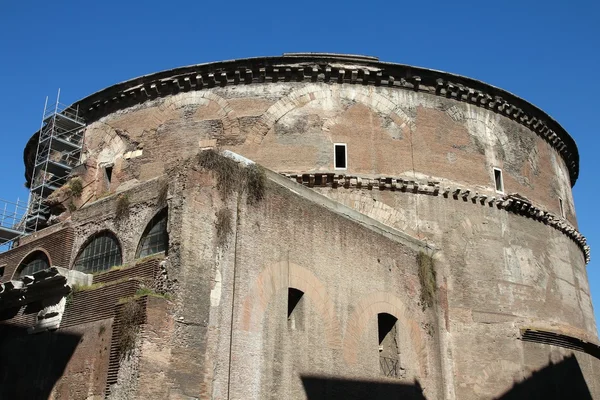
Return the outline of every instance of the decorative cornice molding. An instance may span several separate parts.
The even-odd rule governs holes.
[[[421,182],[417,180],[392,177],[366,178],[341,174],[327,173],[281,174],[307,187],[322,187],[373,190],[385,190],[417,194],[421,194],[451,198],[485,206],[493,207],[522,216],[533,219],[560,231],[576,243],[583,253],[586,264],[590,262],[590,249],[584,236],[566,220],[540,208],[518,194],[503,195],[499,194],[493,196],[473,190],[461,187],[441,187],[440,182],[436,181]]]
[[[563,158],[569,170],[571,185],[575,185],[579,172],[579,156],[575,142],[559,123],[534,105],[509,92],[477,80],[445,72],[399,64],[380,62],[374,57],[319,53],[299,53],[273,57],[252,58],[195,65],[168,70],[140,77],[114,85],[93,94],[75,103],[79,107],[88,123],[114,112],[146,101],[179,93],[227,86],[284,82],[322,82],[332,84],[348,84],[380,86],[426,93],[475,105],[512,119],[536,133],[556,149]]]

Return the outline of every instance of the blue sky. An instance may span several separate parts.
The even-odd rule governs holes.
[[[148,0],[135,5],[127,1],[61,2],[14,1],[0,1],[0,76],[2,84],[0,100],[0,136],[2,140],[2,174],[0,180],[0,198],[11,200],[28,197],[24,186],[22,150],[30,135],[39,128],[45,96],[55,96],[58,88],[62,89],[62,102],[70,103],[107,86],[136,76],[183,65],[252,56],[279,55],[285,52],[333,52],[375,55],[382,60],[434,68],[473,77],[508,90],[539,106],[559,121],[576,140],[581,155],[580,176],[574,190],[580,229],[592,247],[592,261],[587,267],[596,314],[596,321],[600,320],[600,260],[600,226],[595,203],[599,194],[600,136],[597,121],[600,86],[600,3],[592,1],[442,1],[438,2],[364,1],[241,2],[163,1]]]

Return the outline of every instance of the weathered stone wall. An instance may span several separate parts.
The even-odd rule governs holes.
[[[433,80],[434,72],[422,79],[409,71],[399,82],[375,69],[338,64],[281,69],[273,68],[245,69],[187,77],[163,75],[158,85],[145,78],[135,88],[81,108],[92,117],[86,129],[82,167],[75,169],[83,181],[83,191],[60,220],[70,219],[69,266],[92,234],[108,229],[118,237],[124,263],[133,263],[141,236],[150,219],[168,205],[169,257],[161,264],[173,299],[147,302],[145,326],[129,358],[108,368],[120,367],[112,398],[213,398],[217,399],[308,398],[386,398],[404,393],[406,398],[449,399],[510,398],[523,393],[545,393],[548,382],[600,399],[599,359],[589,354],[551,345],[522,341],[521,330],[528,328],[560,333],[597,347],[598,342],[585,266],[590,252],[578,231],[571,187],[578,174],[576,150],[565,131],[541,111],[512,96],[509,104],[496,95],[499,90],[455,75]],[[308,189],[270,171],[266,198],[251,206],[238,187],[226,197],[218,191],[216,177],[192,161],[200,149],[210,147],[232,150],[278,173],[308,174]],[[384,378],[381,372],[379,347],[377,315],[384,312],[397,318],[395,346],[400,350],[399,378]],[[334,142],[347,144],[348,166],[343,172],[334,168]],[[131,270],[112,272],[132,294],[142,282]],[[305,293],[288,318],[288,288]],[[503,170],[504,194],[495,191],[494,166]],[[384,176],[381,186],[360,186],[360,182]],[[507,207],[507,194],[520,201],[518,210]],[[127,198],[127,212],[118,216],[117,205]],[[314,173],[331,173],[316,185]],[[341,172],[347,176],[332,184],[332,174]],[[36,243],[25,238],[22,249]],[[466,84],[453,87],[455,78]]]
[[[152,216],[169,204],[169,257],[164,266],[173,285],[172,300],[148,298],[144,325],[131,356],[114,363],[106,352],[90,358],[87,352],[115,347],[110,342],[97,343],[109,328],[115,341],[110,322],[84,346],[73,344],[73,355],[63,371],[50,377],[57,382],[54,392],[77,398],[86,390],[89,396],[100,396],[106,381],[106,371],[118,370],[110,396],[117,399],[154,398],[359,398],[367,393],[377,399],[408,392],[407,398],[448,399],[492,398],[523,389],[534,393],[549,383],[544,371],[569,371],[569,379],[596,399],[600,394],[595,378],[600,368],[600,360],[584,353],[519,340],[519,329],[530,327],[555,331],[597,343],[583,256],[578,246],[554,228],[495,207],[448,197],[402,192],[341,188],[308,189],[270,171],[265,199],[252,206],[235,190],[226,198],[216,189],[217,178],[190,160],[170,172],[167,204],[160,200],[164,180],[156,179],[89,204],[73,214],[72,224],[75,235],[72,258],[91,234],[109,228],[121,242],[124,263],[132,263],[141,233]],[[135,266],[98,275],[93,282],[108,286],[75,294],[74,304],[86,312],[66,311],[65,322],[68,333],[87,334],[84,328],[106,320],[122,296],[131,296],[148,272]],[[380,371],[377,318],[379,312],[396,316],[400,365],[399,378],[385,378]],[[436,282],[432,304],[426,307],[421,296],[425,286],[419,275],[418,253],[433,254]],[[220,242],[217,212],[229,210],[231,231]],[[305,293],[288,319],[288,287]],[[85,296],[107,295],[117,293],[91,309],[81,302]],[[120,219],[115,217],[116,203],[126,194],[129,200],[129,212]],[[101,308],[109,314],[93,314]]]
[[[138,246],[144,230],[153,217],[168,205],[160,202],[158,198],[160,191],[165,189],[163,180],[155,179],[133,189],[102,198],[83,207],[73,214],[72,221],[75,236],[72,249],[72,263],[88,240],[95,234],[102,231],[109,231],[116,235],[119,242],[124,264],[135,260]],[[128,204],[126,213],[118,215],[117,210],[119,201],[124,201]]]
[[[215,143],[239,153],[279,172],[333,171],[333,143],[348,143],[348,173],[369,176],[408,176],[483,188],[494,188],[493,166],[503,169],[505,192],[516,192],[560,216],[559,198],[563,199],[566,218],[576,226],[576,221],[567,168],[562,158],[550,144],[524,126],[491,110],[434,95],[382,87],[309,83],[283,83],[215,88],[198,92],[183,93],[151,101],[111,114],[88,126],[86,134],[87,179],[96,179],[96,193],[106,191],[101,165],[114,164],[116,174],[111,189],[133,179],[140,181],[159,175],[173,162],[195,153],[199,146]]]
[[[4,265],[4,273],[0,278],[0,282],[5,282],[9,281],[15,276],[22,261],[30,254],[36,251],[43,251],[47,256],[51,266],[56,266],[64,268],[69,268],[71,259],[71,252],[74,236],[73,228],[67,224],[59,224],[45,230],[23,238],[19,246],[0,254],[0,267]]]

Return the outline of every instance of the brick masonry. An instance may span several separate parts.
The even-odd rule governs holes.
[[[0,255],[0,265],[5,265],[4,275],[0,279],[3,282],[9,281],[13,276],[24,259],[30,254],[36,251],[43,251],[47,256],[51,265],[69,269],[71,260],[71,252],[74,235],[72,227],[66,225],[57,230],[53,228],[53,232],[47,235],[42,235],[38,238],[28,237],[25,243]]]
[[[16,254],[40,243],[52,246],[57,230],[67,236],[62,262],[68,267],[91,235],[107,229],[118,238],[126,268],[95,275],[93,289],[75,293],[61,330],[72,329],[92,344],[75,348],[65,376],[52,376],[63,391],[68,383],[74,398],[84,392],[116,399],[145,398],[307,398],[311,379],[325,381],[325,391],[342,381],[358,385],[406,385],[430,399],[474,399],[495,397],[548,381],[543,372],[567,366],[569,381],[600,399],[594,379],[600,372],[599,360],[580,350],[519,340],[522,329],[533,327],[599,345],[586,274],[589,249],[578,229],[571,189],[578,175],[577,149],[568,134],[542,111],[514,96],[471,79],[362,59],[334,59],[304,56],[279,59],[285,66],[262,65],[262,61],[240,61],[176,70],[123,83],[82,101],[87,116],[85,168],[79,169],[85,186],[75,212],[63,215],[71,231],[52,227],[0,257],[11,257],[3,281],[18,262]],[[200,148],[216,146],[236,152],[296,181],[268,172],[266,197],[252,206],[236,186],[229,198],[218,191],[215,175],[198,167],[195,157]],[[170,298],[150,297],[144,300],[145,317],[131,357],[122,360],[114,353],[120,330],[116,303],[158,278]],[[168,207],[169,252],[165,259],[133,264],[144,227],[163,207]],[[404,375],[401,379],[382,376],[379,361],[377,314],[388,313],[397,318],[397,343]],[[435,271],[433,305],[422,305],[423,276],[416,258],[422,252],[432,257]],[[345,172],[334,169],[333,143],[346,143],[349,163]],[[293,318],[287,319],[287,291],[290,287],[304,292]],[[217,213],[231,215],[227,240],[219,239]],[[101,326],[110,331],[110,350],[98,357],[89,352],[102,348]],[[505,193],[496,193],[493,168],[502,168]],[[130,211],[120,218],[115,212],[118,199],[127,196]],[[5,326],[26,327],[31,315],[19,315]],[[93,359],[93,366],[81,373],[82,357]],[[105,165],[114,165],[111,183],[104,176]]]

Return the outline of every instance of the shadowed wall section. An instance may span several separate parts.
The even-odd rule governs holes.
[[[333,348],[340,348],[341,346],[339,322],[335,314],[334,305],[325,287],[313,273],[305,268],[286,261],[282,261],[266,267],[257,278],[250,293],[245,297],[243,302],[242,329],[248,331],[259,331],[263,325],[262,322],[267,306],[278,291],[293,288],[302,291],[318,311],[324,323],[328,344]]]
[[[344,379],[336,377],[316,376],[302,376],[301,379],[306,394],[307,400],[357,400],[361,399],[380,400],[396,399],[409,400],[424,400],[427,398],[422,394],[422,389],[418,381],[413,384],[390,381],[382,382],[363,380],[358,380]]]
[[[54,386],[62,376],[80,341],[81,336],[76,334],[63,332],[46,332],[34,335],[27,335],[27,328],[0,324],[0,399],[15,399],[44,400],[48,399]]]

